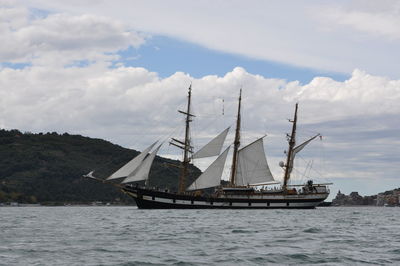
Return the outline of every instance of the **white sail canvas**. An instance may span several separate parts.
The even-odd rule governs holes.
[[[148,154],[149,152],[154,146],[157,142],[155,142],[130,161],[114,173],[107,178],[107,180],[110,180],[129,176],[129,175],[137,169],[141,164],[143,160]]]
[[[296,154],[300,152],[304,147],[317,137],[321,135],[319,134],[316,135],[310,139],[297,146],[293,149],[291,159],[290,157],[289,168],[289,173],[291,173],[293,168],[293,165]]]
[[[210,157],[219,155],[221,151],[230,127],[226,129],[199,150],[194,154],[192,158],[195,159]]]
[[[218,186],[220,183],[221,178],[225,164],[229,149],[229,147],[206,169],[187,189],[188,191],[193,190],[201,189]]]
[[[125,179],[121,182],[121,184],[144,180],[148,179],[149,174],[151,167],[156,155],[162,144],[161,144],[149,155],[146,157],[137,169],[137,170],[132,173]]]
[[[317,134],[317,135],[308,140],[294,148],[293,151],[293,155],[297,154],[299,152],[309,143],[317,137],[321,135],[319,134]]]
[[[236,174],[236,185],[242,186],[250,184],[254,184],[265,183],[269,182],[274,181],[274,179],[269,168],[265,155],[263,143],[263,139],[261,138],[256,141],[241,149],[238,153],[237,169]]]

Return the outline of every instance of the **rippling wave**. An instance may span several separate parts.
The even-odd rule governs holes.
[[[252,265],[283,264],[287,265],[308,264],[337,265],[370,264],[375,265],[400,264],[400,208],[379,208],[375,207],[349,208],[330,207],[311,210],[140,210],[133,207],[1,207],[0,212],[0,265]]]

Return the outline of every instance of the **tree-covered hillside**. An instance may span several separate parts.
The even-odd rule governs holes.
[[[29,203],[44,203],[48,202],[57,203],[85,203],[95,201],[113,202],[118,201],[127,202],[132,201],[115,187],[83,178],[82,175],[94,169],[95,175],[103,178],[109,175],[138,154],[138,151],[130,150],[103,140],[90,138],[77,135],[70,135],[66,133],[62,135],[55,133],[40,134],[22,133],[17,130],[0,130],[0,202],[8,202],[13,201]],[[151,171],[149,181],[150,186],[166,187],[172,190],[177,190],[179,173],[180,169],[170,165],[178,165],[178,161],[170,160],[157,156]],[[192,167],[190,181],[201,172],[197,168]]]

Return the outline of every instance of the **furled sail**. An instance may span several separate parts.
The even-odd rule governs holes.
[[[121,182],[121,184],[144,180],[148,179],[149,174],[151,167],[156,155],[162,144],[161,144],[149,155],[145,158],[137,169],[137,170],[132,173],[126,178]]]
[[[194,154],[192,158],[195,159],[216,156],[220,154],[222,148],[230,127],[226,129],[199,150]]]
[[[250,144],[238,151],[237,170],[236,169],[235,184],[241,186],[251,184],[259,184],[266,183],[274,181],[274,179],[269,168],[264,151],[263,138],[261,138]]]
[[[149,152],[154,146],[157,142],[157,141],[144,150],[137,156],[127,163],[114,173],[107,178],[107,180],[115,179],[129,176],[132,173],[139,167],[144,159],[148,154]]]
[[[186,189],[189,190],[196,190],[201,189],[218,186],[220,183],[221,178],[225,164],[225,163],[228,153],[230,147],[228,147],[206,170]]]
[[[319,134],[315,135],[315,136],[299,145],[294,148],[293,149],[289,164],[289,174],[292,171],[293,167],[294,160],[297,153],[298,153],[308,144],[317,137],[321,135]]]

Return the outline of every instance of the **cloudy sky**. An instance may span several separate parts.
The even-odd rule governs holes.
[[[400,186],[399,170],[400,154],[400,5],[399,1],[221,1],[128,1],[72,0],[66,1],[34,0],[0,0],[0,128],[36,132],[66,132],[105,139],[122,146],[141,150],[156,139],[167,140],[170,136],[181,137],[183,130],[182,118],[176,110],[184,107],[188,86],[192,83],[195,119],[192,133],[195,148],[206,142],[208,138],[233,125],[239,89],[243,87],[243,144],[248,143],[266,134],[265,147],[273,173],[279,181],[283,173],[277,163],[284,158],[283,152],[287,147],[284,136],[291,129],[287,119],[292,116],[295,102],[299,102],[299,142],[320,132],[324,139],[313,142],[299,157],[295,179],[301,181],[308,175],[320,182],[333,182],[332,193],[358,191],[365,196]],[[166,144],[159,155],[176,156],[180,153]]]

